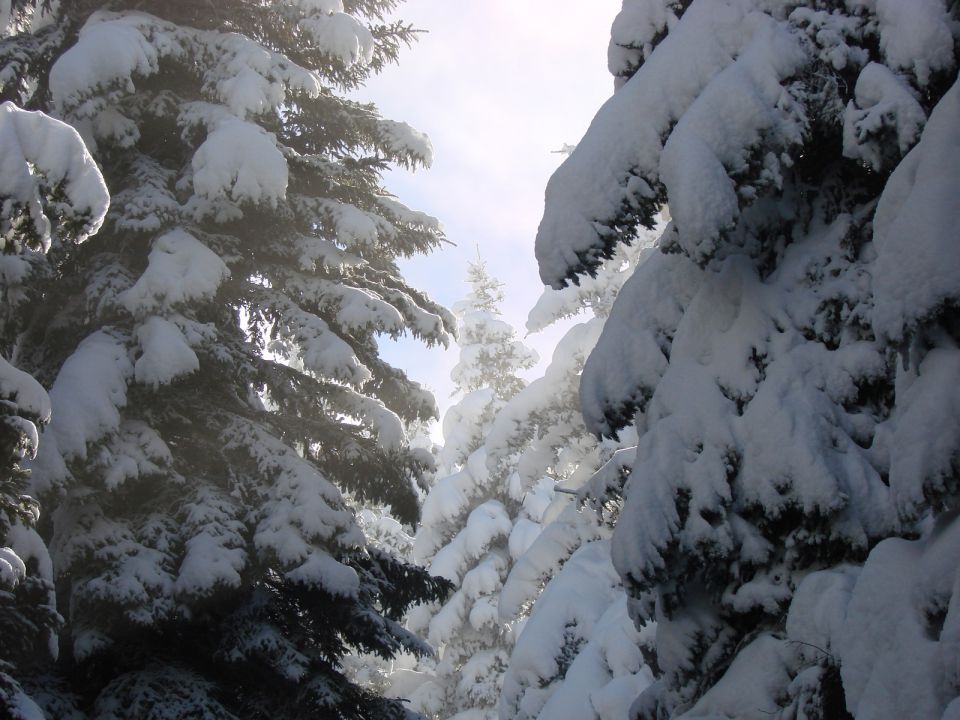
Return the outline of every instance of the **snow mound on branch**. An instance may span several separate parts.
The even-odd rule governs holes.
[[[159,70],[159,61],[162,56],[182,54],[183,48],[175,26],[143,13],[132,13],[121,16],[107,12],[95,12],[81,30],[76,44],[59,57],[50,70],[50,90],[55,105],[62,111],[69,111],[81,117],[92,117],[104,108],[104,99],[94,97],[98,89],[110,90],[114,94],[121,92],[131,93],[135,91],[133,80],[135,74],[144,77],[154,74]]]
[[[138,315],[159,310],[168,310],[174,307],[195,300],[212,298],[222,281],[229,276],[229,270],[220,257],[183,229],[176,229],[161,236],[155,240],[148,258],[148,267],[134,285],[119,296],[120,302],[132,313]]]
[[[7,401],[15,404],[19,411],[33,416],[41,422],[49,422],[51,414],[51,401],[46,391],[32,376],[10,364],[4,358],[0,357],[0,397]]]
[[[541,594],[518,638],[505,676],[500,705],[500,716],[526,720],[540,718],[546,720],[606,720],[624,716],[632,701],[651,682],[639,649],[639,636],[626,612],[626,596],[610,560],[609,540],[587,542],[575,552]],[[611,685],[620,685],[625,678],[626,684],[615,691]]]
[[[615,18],[611,28],[611,38],[608,50],[608,69],[618,82],[618,86],[622,86],[622,79],[649,57],[653,50],[653,41],[677,20],[674,12],[675,0],[624,0],[622,9]]]
[[[408,158],[428,168],[432,165],[434,154],[433,146],[428,136],[404,122],[382,119],[377,122],[386,149],[393,155],[402,158]]]
[[[199,367],[199,360],[187,342],[181,330],[173,322],[153,315],[137,328],[136,335],[143,351],[134,368],[135,381],[155,387],[172,382],[175,378],[197,371]]]
[[[824,650],[832,654],[839,665],[848,711],[855,717],[867,717],[877,720],[939,720],[950,716],[950,709],[955,707],[960,678],[960,578],[955,560],[960,550],[960,525],[954,512],[942,515],[925,538],[913,541],[896,538],[887,539],[875,546],[862,568],[843,566],[810,574],[799,584],[786,621],[789,638],[808,661],[819,657]]]
[[[50,246],[52,222],[44,207],[44,196],[55,188],[63,193],[66,200],[55,205],[63,220],[81,221],[81,225],[75,234],[76,241],[81,242],[100,228],[108,209],[110,197],[102,176],[75,128],[39,112],[25,112],[8,101],[0,105],[0,198],[3,202],[3,223],[1,227],[5,240],[10,240],[15,229],[8,225],[11,216],[25,211],[31,222],[31,230],[44,250]]]
[[[954,65],[954,45],[956,29],[944,0],[874,0],[880,27],[880,47],[888,66],[913,73],[918,83],[922,86],[929,84],[932,72],[951,69]]]
[[[891,175],[878,204],[874,222],[874,237],[878,256],[874,276],[876,303],[873,316],[874,328],[893,340],[903,339],[912,329],[938,311],[946,304],[960,300],[960,244],[957,240],[957,219],[960,215],[960,196],[955,192],[960,183],[960,82],[957,82],[934,108],[918,143]]]
[[[613,223],[624,207],[636,207],[638,200],[655,196],[650,181],[657,181],[663,145],[671,129],[710,81],[740,54],[761,24],[750,16],[754,3],[747,0],[719,0],[707,3],[693,3],[639,71],[601,107],[582,141],[552,176],[546,189],[545,212],[537,234],[536,251],[543,283],[561,288],[567,278],[601,262],[599,250],[615,242],[601,223]],[[689,171],[694,175],[698,168],[690,167]],[[705,168],[715,176],[715,168]]]
[[[134,373],[124,344],[116,337],[104,331],[99,331],[85,338],[73,353],[64,363],[49,393],[53,416],[50,428],[59,451],[66,458],[87,458],[87,445],[118,429],[120,422],[119,408],[125,408],[127,383]],[[40,459],[45,454],[44,448],[52,443],[45,443],[40,452]]]
[[[317,97],[321,90],[321,82],[315,73],[298,66],[282,56],[243,36],[235,33],[196,33],[195,40],[221,59],[204,87],[215,89],[215,96],[240,119],[272,111],[287,101],[288,90],[302,93],[309,97]]]
[[[131,122],[108,106],[110,101],[122,95],[135,92],[134,78],[156,75],[164,58],[183,59],[192,54],[206,54],[217,59],[217,63],[204,78],[204,90],[226,105],[240,119],[270,111],[286,102],[288,90],[316,97],[322,88],[317,74],[297,65],[287,58],[240,34],[178,27],[145,13],[134,12],[122,14],[98,12],[93,14],[81,30],[76,44],[60,57],[51,70],[51,91],[55,104],[61,111],[102,124],[106,112],[114,125],[130,127]],[[139,135],[134,126],[131,132],[122,132],[134,142]],[[107,127],[98,131],[101,136],[113,134]]]
[[[339,10],[334,10],[335,3],[324,3],[319,8],[322,12],[303,19],[299,24],[316,45],[318,49],[335,57],[348,67],[355,64],[368,65],[373,59],[375,40],[369,29],[354,17],[342,11],[342,4]]]
[[[741,199],[729,175],[748,167],[749,149],[764,142],[783,151],[801,141],[806,123],[804,112],[781,87],[780,82],[796,73],[807,57],[797,38],[769,17],[747,15],[744,26],[753,30],[736,60],[718,73],[685,111],[664,145],[658,174],[666,187],[679,243],[696,262],[713,256],[716,242],[723,231],[733,226],[739,216]],[[774,166],[779,162],[772,154],[768,163]]]
[[[465,527],[446,545],[437,552],[432,561],[429,569],[431,574],[444,577],[456,583],[460,583],[466,569],[472,561],[482,556],[494,540],[503,537],[508,537],[512,529],[512,522],[503,504],[495,500],[490,500],[475,508],[468,517]]]
[[[213,201],[226,198],[236,202],[268,203],[273,207],[285,197],[289,178],[287,163],[274,137],[255,124],[232,117],[220,117],[211,130],[206,139],[197,150],[192,160],[194,190],[200,197]]]
[[[877,63],[868,63],[860,73],[855,88],[855,101],[850,101],[845,112],[843,153],[845,157],[863,160],[879,171],[884,165],[880,150],[867,140],[884,128],[892,126],[897,136],[898,149],[901,155],[907,152],[916,140],[927,119],[924,111],[906,83],[886,67]]]
[[[33,470],[31,481],[33,492],[39,494],[50,491],[69,477],[66,462],[75,459],[87,459],[88,445],[117,432],[121,424],[120,408],[126,407],[128,383],[135,373],[125,344],[120,338],[101,330],[85,338],[63,364],[49,392],[51,411],[51,423],[35,459],[31,464]]]

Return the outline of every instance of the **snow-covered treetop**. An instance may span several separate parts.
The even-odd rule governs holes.
[[[459,320],[459,343],[461,350],[460,360],[451,373],[458,392],[470,393],[489,386],[501,401],[511,396],[525,384],[515,373],[533,366],[538,360],[536,353],[516,339],[516,331],[501,318],[500,304],[503,300],[503,284],[489,275],[482,259],[468,265],[468,282],[471,290],[464,299],[456,303],[453,309]]]

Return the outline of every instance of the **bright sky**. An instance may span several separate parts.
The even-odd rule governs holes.
[[[613,83],[605,65],[610,26],[622,3],[618,0],[408,0],[399,7],[399,17],[428,32],[401,55],[400,63],[372,80],[356,97],[377,103],[384,117],[405,121],[431,136],[435,152],[434,167],[414,173],[399,170],[388,175],[385,185],[410,207],[437,216],[443,224],[448,238],[457,245],[404,264],[405,277],[447,307],[465,294],[466,264],[480,253],[492,274],[505,283],[504,317],[523,334],[526,317],[542,290],[532,247],[543,208],[543,192],[548,178],[564,157],[552,151],[581,139],[597,109],[612,93]],[[418,343],[403,341],[395,346],[383,341],[383,355],[435,392],[442,413],[449,405],[453,386],[448,376],[458,357],[457,347],[425,350]],[[541,354],[541,363],[529,377],[539,376],[562,332],[559,328],[532,335],[526,341]]]

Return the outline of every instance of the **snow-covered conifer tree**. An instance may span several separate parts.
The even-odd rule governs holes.
[[[424,501],[421,524],[413,548],[414,558],[435,574],[453,581],[457,591],[443,604],[425,604],[413,610],[407,624],[439,649],[439,662],[427,662],[416,684],[409,684],[408,693],[420,711],[432,718],[495,718],[501,680],[510,644],[497,618],[497,593],[509,564],[508,541],[512,524],[508,488],[490,475],[483,443],[498,411],[527,384],[517,373],[535,364],[538,356],[517,339],[515,330],[501,318],[502,284],[490,276],[481,260],[468,267],[469,295],[453,307],[459,319],[460,360],[450,375],[462,397],[446,413],[443,424],[444,444],[440,452],[440,475]]]
[[[441,239],[438,221],[402,206],[381,187],[380,173],[388,164],[429,165],[432,147],[423,135],[341,95],[392,59],[412,35],[408,26],[384,22],[392,0],[278,0],[274,2],[91,2],[52,3],[52,22],[28,22],[34,3],[17,2],[18,30],[0,45],[2,94],[54,114],[79,129],[102,170],[114,202],[100,234],[59,258],[63,276],[20,337],[20,355],[49,390],[53,417],[33,466],[32,486],[49,509],[46,518],[62,615],[61,665],[74,683],[76,710],[102,719],[203,718],[405,717],[402,703],[377,697],[345,679],[339,660],[349,652],[422,652],[426,648],[396,622],[411,603],[442,597],[445,585],[367,542],[348,498],[389,505],[397,516],[412,521],[418,508],[413,484],[428,458],[408,446],[403,425],[435,413],[433,398],[378,357],[376,335],[410,333],[430,343],[447,341],[454,319],[401,278],[396,259],[432,249]],[[49,718],[70,717],[66,695],[40,703]]]
[[[596,343],[619,289],[658,235],[648,232],[632,245],[622,245],[594,276],[558,290],[547,288],[530,313],[526,328],[534,333],[559,320],[589,311],[588,318],[570,328],[557,345],[550,365],[499,412],[485,444],[491,472],[509,486],[516,508],[510,540],[511,565],[498,600],[500,623],[511,626],[516,639],[504,678],[499,717],[520,720],[530,718],[591,720],[621,717],[649,678],[626,609],[626,595],[610,559],[609,537],[618,509],[617,503],[587,508],[582,501],[586,483],[630,437],[626,432],[620,442],[598,440],[584,425],[579,400],[580,379],[585,359]]]
[[[26,112],[7,102],[0,106],[0,288],[4,300],[0,312],[0,715],[16,719],[37,717],[39,709],[22,685],[25,678],[42,672],[56,653],[55,633],[61,621],[55,610],[50,556],[35,527],[41,513],[36,500],[27,493],[30,474],[21,464],[36,455],[39,439],[38,428],[50,421],[50,400],[45,390],[32,376],[15,366],[22,358],[21,336],[40,307],[49,300],[50,283],[58,277],[57,263],[67,247],[85,240],[101,226],[110,199],[100,173],[75,129],[38,112]]]
[[[612,29],[610,61],[619,88],[598,113],[585,137],[550,182],[536,247],[543,281],[560,286],[593,271],[667,202],[673,216],[658,245],[623,288],[584,372],[581,393],[587,427],[608,436],[634,424],[639,437],[613,542],[613,561],[631,596],[630,610],[640,629],[657,621],[650,663],[659,679],[638,698],[631,713],[638,718],[947,718],[958,713],[956,650],[960,627],[956,558],[960,423],[955,409],[960,363],[957,307],[960,296],[960,245],[956,242],[960,92],[957,82],[958,5],[942,0],[768,2],[764,0],[627,0]]]

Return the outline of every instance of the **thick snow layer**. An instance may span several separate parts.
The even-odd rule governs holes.
[[[581,510],[573,504],[569,504],[555,521],[546,526],[512,567],[500,595],[499,610],[501,622],[507,623],[515,621],[530,604],[534,602],[546,583],[558,574],[571,555],[580,547],[592,541],[599,540],[603,535],[595,518],[591,518],[589,511]]]
[[[352,513],[345,505],[337,488],[286,444],[264,432],[261,427],[238,422],[223,434],[227,447],[242,450],[250,455],[259,473],[271,480],[253,519],[256,524],[253,540],[256,548],[277,560],[290,580],[307,585],[314,585],[334,594],[355,597],[360,585],[356,571],[332,557],[327,547],[357,549],[365,545],[365,539]],[[229,580],[229,571],[224,577]]]
[[[120,408],[125,408],[127,384],[134,374],[125,344],[118,338],[104,331],[99,331],[85,338],[73,353],[64,363],[49,393],[52,411],[50,429],[54,442],[45,439],[38,456],[38,462],[42,464],[48,447],[51,453],[59,453],[65,458],[87,458],[87,445],[117,430],[120,424]]]
[[[489,387],[485,387],[466,394],[445,413],[442,424],[444,444],[440,451],[439,464],[441,469],[452,472],[455,467],[465,462],[470,453],[482,444],[484,438],[479,434],[491,417],[496,406],[495,392]]]
[[[740,212],[740,200],[737,189],[728,176],[747,167],[751,149],[763,143],[769,148],[783,152],[801,140],[806,124],[804,112],[779,83],[799,71],[807,56],[797,37],[768,16],[749,16],[744,17],[744,31],[748,38],[734,61],[717,74],[683,113],[664,145],[659,168],[659,179],[665,184],[678,242],[691,258],[699,262],[713,255],[720,234],[735,224]],[[776,156],[771,156],[770,164],[777,166]]]
[[[7,102],[0,105],[0,198],[3,202],[1,228],[5,241],[12,239],[11,217],[25,212],[32,232],[45,250],[50,245],[53,222],[47,213],[55,209],[58,220],[82,221],[74,239],[81,241],[99,229],[108,209],[110,197],[101,174],[78,133],[73,127],[38,112],[26,112]],[[65,201],[46,208],[45,196],[56,188],[63,193]]]
[[[169,383],[176,378],[199,370],[199,360],[187,342],[180,328],[168,320],[157,316],[153,316],[146,319],[137,329],[135,333],[142,351],[134,366],[134,377],[137,382],[155,387]]]
[[[488,500],[478,506],[471,512],[463,529],[448,543],[435,554],[429,568],[431,574],[444,577],[456,583],[460,583],[466,570],[477,559],[483,556],[496,539],[509,537],[512,527],[512,522],[502,503],[495,500]]]
[[[960,670],[960,581],[956,561],[960,548],[960,525],[954,512],[942,515],[924,539],[913,541],[894,538],[881,542],[871,552],[863,568],[844,566],[810,574],[799,587],[789,612],[787,629],[790,640],[796,642],[804,657],[815,658],[825,650],[838,662],[848,711],[855,717],[876,720],[938,720],[951,716],[947,706],[955,707]]]
[[[929,84],[932,72],[954,68],[954,44],[957,32],[955,23],[948,12],[945,0],[872,0],[880,26],[880,47],[888,66],[912,73],[920,86]]]
[[[692,708],[679,716],[678,720],[733,718],[748,720],[761,720],[774,714],[780,709],[773,701],[789,683],[793,651],[779,639],[764,632],[740,651],[722,678],[711,687]]]
[[[676,22],[675,7],[675,0],[624,0],[622,9],[615,18],[611,28],[611,38],[608,50],[608,70],[619,80],[633,71],[651,55],[654,41],[671,26]]]
[[[241,519],[243,510],[234,498],[207,487],[201,489],[185,506],[184,535],[189,538],[185,544],[185,552],[178,571],[175,587],[177,592],[192,595],[209,593],[216,586],[237,587],[241,584],[241,573],[247,562],[244,536],[245,526]]]
[[[586,362],[580,388],[580,394],[586,426],[593,432],[609,435],[613,430],[607,418],[612,416],[626,419],[651,396],[667,366],[670,348],[669,339],[701,282],[702,271],[685,257],[655,251],[644,257],[640,265],[624,286],[610,314],[607,325],[618,330],[604,333]],[[623,397],[625,388],[630,388],[630,395]]]
[[[632,701],[649,683],[651,677],[642,660],[637,632],[626,612],[626,597],[610,561],[608,540],[585,543],[576,551],[539,597],[517,641],[505,676],[500,708],[501,718],[556,720],[610,720],[624,716]]]
[[[182,60],[192,54],[204,54],[216,59],[216,65],[206,74],[204,88],[240,119],[274,110],[285,102],[289,91],[314,96],[319,95],[321,84],[318,76],[245,36],[235,33],[203,31],[173,25],[148,14],[135,12],[121,14],[98,11],[92,15],[81,30],[77,42],[58,59],[51,71],[51,93],[58,108],[77,117],[96,118],[95,122],[102,123],[102,111],[112,112],[115,119],[123,119],[105,105],[116,96],[135,92],[134,78],[157,74],[163,59]],[[100,135],[115,134],[100,128]]]
[[[932,349],[918,367],[900,371],[897,380],[898,408],[891,420],[878,431],[878,445],[889,452],[889,480],[896,508],[904,518],[915,518],[925,505],[929,494],[941,496],[950,491],[950,484],[956,472],[956,448],[960,446],[960,415],[957,411],[960,401],[960,352],[956,347]]]
[[[43,423],[50,421],[51,411],[51,405],[49,396],[43,388],[33,377],[10,364],[4,358],[0,357],[0,397],[15,404],[19,411],[30,415]]]
[[[960,83],[956,83],[935,107],[917,145],[899,165],[890,177],[878,204],[874,222],[874,239],[877,255],[874,277],[875,306],[873,318],[874,327],[892,340],[902,340],[917,325],[938,311],[945,303],[954,302],[960,297],[960,247],[956,234],[957,219],[960,215],[960,197],[955,190],[960,184]]]
[[[119,296],[120,302],[131,312],[137,315],[163,310],[167,310],[194,300],[212,298],[223,280],[229,276],[229,271],[219,256],[181,228],[164,234],[155,240],[148,258],[148,267],[134,285]]]
[[[256,124],[231,117],[222,118],[211,127],[207,136],[194,155],[192,161],[194,190],[200,197],[214,201],[224,198],[237,202],[268,203],[274,206],[285,197],[289,178],[287,163],[274,137]]]
[[[180,55],[183,51],[175,26],[148,15],[136,12],[122,17],[105,11],[92,14],[82,29],[75,45],[62,54],[50,70],[50,89],[54,102],[61,111],[69,110],[77,115],[91,117],[102,109],[102,101],[87,100],[98,89],[118,88],[130,93],[134,92],[133,75],[148,76],[158,71],[160,58],[165,55]]]
[[[8,547],[0,547],[0,588],[10,592],[26,577],[26,566],[23,561],[13,549]]]
[[[341,7],[339,11],[332,10],[331,3],[326,3],[330,10],[319,8],[322,12],[302,19],[299,24],[307,33],[318,49],[335,57],[346,66],[357,64],[367,65],[372,61],[375,43],[373,35],[365,25],[352,16],[343,12]]]
[[[892,128],[896,134],[899,153],[897,160],[911,148],[918,137],[927,119],[925,113],[906,82],[885,66],[878,63],[868,63],[857,78],[854,101],[850,101],[846,109],[844,119],[844,156],[862,160],[878,171],[883,169],[884,161],[883,152],[889,152],[885,137],[874,138],[886,128]]]
[[[234,33],[203,32],[193,35],[194,42],[202,46],[206,52],[218,58],[218,65],[208,74],[207,87],[215,90],[216,97],[235,115],[241,119],[273,111],[288,101],[288,90],[315,98],[320,93],[321,82],[317,74],[300,67],[283,56],[270,51],[250,38]]]
[[[392,120],[382,119],[377,122],[381,137],[381,141],[391,155],[401,158],[408,158],[416,163],[428,168],[433,164],[433,146],[428,136],[406,123]]]
[[[635,207],[639,199],[653,197],[650,183],[658,181],[662,150],[672,128],[710,82],[748,46],[758,30],[765,33],[753,55],[764,54],[771,48],[770,27],[763,17],[751,13],[755,4],[750,0],[715,0],[693,3],[635,75],[601,107],[582,141],[551,178],[546,189],[545,210],[535,243],[543,283],[560,287],[571,274],[582,272],[584,262],[597,262],[599,250],[615,243],[603,223],[614,223],[623,207]],[[730,212],[730,197],[718,197],[719,187],[730,184],[719,166],[717,150],[722,146],[736,152],[737,144],[723,145],[723,132],[737,129],[718,122],[713,137],[721,146],[712,148],[708,138],[697,142],[692,129],[686,135],[696,142],[688,151],[696,155],[694,165],[684,165],[684,146],[677,144],[672,162],[675,183],[693,182],[702,171],[719,180],[720,186],[711,186],[706,199],[713,209],[713,226]],[[758,71],[761,75],[747,85],[767,95],[775,91],[762,68],[751,65],[745,75]],[[696,113],[702,118],[710,114],[714,101],[721,119],[729,105],[714,93],[714,99]],[[775,66],[781,73],[796,63],[797,54],[789,42],[789,51]],[[694,187],[677,183],[676,190],[682,199],[697,204]],[[756,122],[768,127],[771,105],[766,102]],[[742,72],[734,71],[729,85],[741,99],[743,92],[734,86]],[[759,107],[754,99],[748,99],[746,107]],[[761,129],[750,122],[749,133]]]

